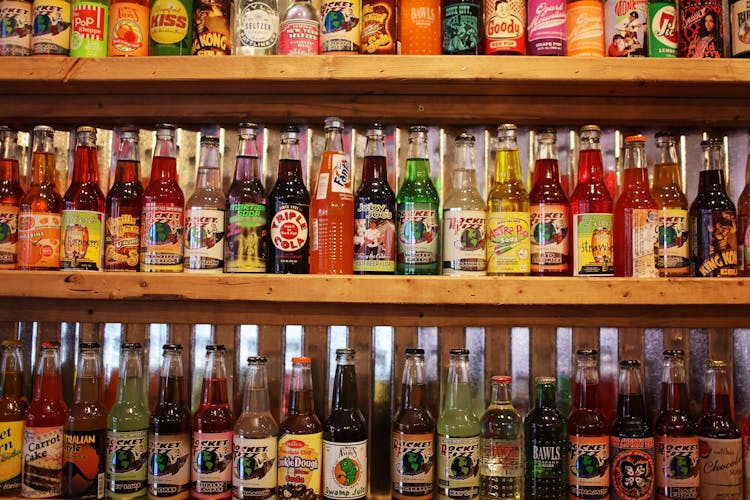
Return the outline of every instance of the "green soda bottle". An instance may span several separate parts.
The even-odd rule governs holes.
[[[141,348],[140,343],[122,343],[117,398],[107,417],[106,494],[107,498],[130,499],[147,497],[147,471],[149,411],[145,400]]]
[[[648,0],[648,28],[647,57],[676,58],[678,49],[677,8],[675,0]]]
[[[74,0],[72,4],[72,28],[70,42],[70,57],[82,57],[91,58],[106,57],[108,53],[108,28],[110,0]]]
[[[192,55],[192,22],[193,0],[150,0],[149,56]]]

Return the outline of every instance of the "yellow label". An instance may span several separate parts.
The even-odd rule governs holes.
[[[145,204],[143,208],[141,224],[141,242],[140,259],[142,272],[183,272],[184,212],[181,206],[167,205]]]
[[[573,276],[579,276],[593,275],[598,276],[613,276],[613,260],[612,213],[585,213],[575,215],[573,227],[574,231],[573,240],[573,253],[574,261]]]
[[[530,272],[530,240],[529,235],[530,217],[528,212],[490,212],[487,218],[487,274],[524,274]]]
[[[322,0],[321,5],[321,21],[320,44],[321,52],[351,52],[358,53],[360,49],[360,33],[361,25],[360,21],[361,11],[361,5],[359,0]]]
[[[108,52],[108,56],[148,56],[149,7],[143,5],[129,2],[113,3],[110,9],[110,32]]]
[[[604,45],[604,12],[603,3],[598,0],[579,0],[568,5],[567,16],[567,56],[596,56],[601,57],[605,56]]]
[[[298,498],[306,497],[310,494],[320,495],[321,487],[321,468],[323,443],[322,438],[322,432],[313,434],[299,435],[286,434],[279,439],[278,448],[278,484],[280,497],[285,498],[294,491]],[[299,493],[299,486],[304,486],[305,492]]]
[[[102,270],[103,252],[103,222],[104,216],[102,212],[75,210],[64,210],[62,214],[62,238],[64,251],[61,260],[61,268],[66,269],[77,269],[98,271]]]
[[[151,39],[160,44],[173,44],[181,41],[187,36],[189,18],[186,10],[183,4],[178,0],[156,0],[153,5],[150,12],[150,33]]]
[[[12,422],[0,422],[0,490],[7,490],[20,488],[21,482],[22,452],[24,421],[14,421]]]
[[[36,0],[33,4],[32,53],[36,55],[41,54],[56,54],[67,55],[70,49],[71,27],[71,3],[63,0]]]

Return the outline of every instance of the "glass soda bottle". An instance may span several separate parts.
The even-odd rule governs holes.
[[[396,54],[397,44],[396,18],[397,14],[397,2],[393,0],[362,0],[362,9],[360,43],[360,54]]]
[[[311,232],[310,259],[310,274],[353,274],[353,225],[354,203],[352,189],[352,178],[351,165],[346,156],[343,145],[343,120],[328,117],[325,121],[326,142],[316,183],[313,190],[310,208]]]
[[[318,11],[313,5],[311,0],[293,0],[285,12],[280,24],[279,33],[278,53],[284,55],[315,55],[319,53],[320,37],[320,23]]]
[[[471,135],[464,133],[456,137],[456,149],[455,166],[453,170],[451,191],[443,205],[443,275],[469,275],[478,276],[485,275],[487,266],[485,249],[486,215],[486,205],[476,186],[475,158],[474,149],[475,139]]]
[[[479,461],[480,433],[479,418],[475,413],[471,395],[469,368],[469,351],[465,349],[451,349],[447,380],[447,386],[441,411],[437,421],[437,499],[470,498],[479,498]]]
[[[492,376],[491,381],[491,402],[480,421],[480,465],[479,469],[480,485],[479,495],[482,500],[499,499],[510,500],[520,500],[523,492],[523,428],[520,414],[512,405],[512,378],[508,376]]]
[[[360,50],[361,22],[361,0],[320,0],[321,22],[320,45],[320,53],[353,54],[358,54]]]
[[[0,399],[0,449],[4,450],[0,457],[0,488],[2,496],[20,496],[21,483],[24,429],[24,424],[29,404],[24,392],[23,343],[19,340],[4,340],[0,349],[2,356],[0,360],[0,385],[2,392]]]
[[[107,410],[103,402],[101,358],[100,345],[95,343],[80,343],[73,401],[68,411],[63,432],[64,447],[63,452],[63,497],[68,499],[75,498],[87,499],[104,498],[105,492]]]
[[[441,5],[442,25],[442,54],[457,55],[476,55],[482,53],[481,38],[483,31],[482,13],[483,9],[481,0],[443,0]]]
[[[660,395],[660,409],[654,425],[655,441],[655,479],[657,499],[700,499],[699,483],[700,484],[698,439],[693,430],[693,424],[690,419],[688,409],[689,403],[686,377],[684,352],[680,350],[669,350],[664,352],[664,361]]]
[[[31,0],[11,1],[6,0],[0,3],[0,24],[4,27],[0,33],[0,56],[31,56],[32,11],[33,7]]]
[[[678,19],[677,7],[675,0],[648,0],[648,39],[646,43],[647,57],[676,58],[678,53],[678,38],[679,34],[677,25]]]
[[[487,242],[487,274],[491,276],[528,275],[530,270],[530,239],[529,235],[530,217],[529,195],[524,186],[521,175],[521,166],[517,142],[517,127],[512,124],[503,124],[498,127],[498,146],[496,156],[495,176],[493,185],[488,195]]]
[[[578,172],[578,182],[574,191],[570,198],[570,202],[573,231],[571,242],[571,252],[573,256],[573,276],[613,276],[613,243],[612,239],[613,213],[612,198],[604,183],[602,155],[599,142],[600,138],[600,127],[590,124],[581,128],[579,165]]]
[[[60,343],[55,341],[42,341],[39,346],[40,352],[36,368],[33,393],[24,422],[23,441],[23,463],[21,489],[21,497],[53,498],[62,496],[63,482],[63,427],[68,409],[63,399],[60,366]]]
[[[192,430],[192,448],[191,479],[193,483],[191,497],[203,500],[231,498],[232,486],[233,440],[232,412],[228,400],[225,360],[225,346],[212,344],[206,347],[206,361],[202,383],[200,403],[193,417]]]
[[[67,56],[70,50],[71,30],[71,0],[33,0],[32,39],[31,43],[32,55],[60,55]]]
[[[489,55],[526,55],[527,2],[523,0],[516,0],[508,2],[497,2],[493,0],[483,0],[483,6],[484,20],[483,24],[484,54]]]
[[[172,500],[184,500],[190,497],[191,479],[191,417],[186,396],[186,385],[184,377],[182,358],[183,347],[179,344],[164,344],[163,349],[163,356],[160,375],[157,403],[150,415],[148,443],[149,447],[148,464],[148,499],[165,498]]]
[[[139,271],[139,257],[140,235],[143,189],[140,177],[140,161],[138,129],[134,128],[122,128],[121,133],[114,182],[106,197],[105,237],[104,268],[107,271]]]
[[[234,448],[232,487],[232,498],[240,500],[257,498],[264,499],[276,499],[277,471],[277,441],[279,428],[270,411],[269,393],[266,367],[267,357],[248,357],[248,368],[244,391],[243,408],[234,425],[233,450]]]
[[[350,348],[336,349],[336,358],[337,364],[334,381],[331,411],[323,426],[323,499],[340,499],[345,498],[366,499],[368,490],[368,465],[367,461],[368,447],[367,436],[368,432],[367,423],[359,407],[356,375],[354,362],[355,350]]]
[[[232,54],[232,29],[230,18],[232,3],[227,0],[196,0],[193,4],[192,20],[193,28],[191,53],[196,56],[223,56]]]
[[[529,0],[527,7],[527,35],[528,41],[525,52],[529,55],[552,56],[564,56],[566,52],[566,38],[567,34],[566,17],[566,0]]]
[[[303,179],[299,145],[299,130],[292,126],[282,128],[278,176],[277,180],[269,195],[269,218],[270,222],[269,237],[269,254],[267,272],[281,274],[309,274],[309,240],[310,196]]]
[[[149,56],[149,0],[112,0],[110,7],[108,57],[126,57]]]
[[[183,193],[178,183],[177,166],[176,130],[173,124],[158,124],[156,132],[156,145],[154,151],[150,181],[144,191],[141,227],[140,270],[144,272],[183,272],[184,208],[185,202]]]
[[[268,199],[263,186],[257,140],[258,125],[251,123],[240,123],[239,128],[239,145],[233,181],[229,189],[226,205],[227,228],[225,240],[224,272],[233,273],[237,272],[250,273],[266,272],[268,257],[268,236],[267,232],[268,212]]]
[[[233,10],[232,29],[233,35],[232,46],[234,55],[267,55],[275,52],[279,36],[279,9],[277,0],[243,0],[233,3]]]
[[[656,133],[656,139],[660,157],[654,167],[651,193],[658,207],[658,215],[657,238],[655,244],[655,251],[656,267],[660,277],[682,277],[689,276],[690,270],[688,235],[689,231],[688,202],[680,184],[680,174],[674,136],[668,132]]]
[[[604,6],[602,0],[567,0],[567,56],[585,56],[601,57],[605,56],[604,31]]]
[[[292,369],[291,386],[286,417],[280,425],[280,436],[278,444],[278,495],[282,498],[318,498],[321,494],[321,482],[323,442],[322,436],[323,428],[315,413],[312,382],[311,361],[310,357],[294,357],[292,361]]]
[[[536,405],[527,415],[524,421],[525,459],[525,467],[524,500],[563,500],[567,498],[567,458],[566,423],[565,419],[556,408],[556,379],[552,377],[536,377]]]
[[[0,269],[15,269],[17,260],[18,225],[19,207],[24,194],[23,190],[20,184],[19,169],[19,151],[17,139],[17,131],[3,124],[0,128],[0,229]]]
[[[622,360],[619,365],[619,380],[617,413],[610,431],[611,483],[613,491],[612,500],[654,499],[654,433],[646,415],[641,375],[641,364],[636,360]]]
[[[738,255],[739,259],[738,272],[739,276],[745,277],[750,276],[750,151],[746,162],[745,181],[745,185],[737,203],[737,215],[739,227],[738,242]],[[750,143],[750,131],[748,131],[748,138]]]
[[[110,0],[72,0],[71,17],[72,21],[70,45],[70,57],[93,58],[107,57],[108,51],[109,14]]]
[[[402,379],[401,401],[396,413],[392,429],[391,448],[391,497],[398,500],[407,500],[411,499],[426,500],[432,499],[434,486],[435,454],[434,444],[436,427],[435,422],[427,407],[426,381],[423,349],[408,348],[405,354],[405,362]]]
[[[710,360],[706,364],[703,403],[703,412],[696,425],[696,433],[698,437],[700,456],[699,462],[700,470],[700,498],[704,500],[741,499],[743,490],[742,436],[739,429],[733,420],[726,361]]]
[[[61,226],[61,216],[63,201],[56,187],[55,151],[54,146],[54,128],[47,126],[36,126],[33,130],[32,154],[29,186],[20,203],[18,225],[17,268],[23,270],[57,270],[60,266]]]
[[[744,485],[746,493],[750,492],[750,469],[747,464],[750,464],[750,414],[745,419],[742,429],[743,453],[743,461],[745,466],[744,475]]]
[[[150,0],[149,56],[169,55],[176,56],[191,55],[193,0]]]
[[[219,164],[219,152],[220,142],[218,137],[203,136],[200,141],[200,156],[195,190],[188,200],[185,207],[185,228],[184,273],[222,273],[224,265],[224,243],[226,199],[222,188]]]
[[[658,226],[658,205],[650,193],[645,148],[645,136],[626,136],[623,156],[624,178],[622,191],[615,204],[613,216],[614,242],[614,275],[620,277],[657,277],[658,273],[655,264],[654,244]]]
[[[383,125],[376,123],[368,127],[365,134],[367,139],[362,170],[362,183],[356,193],[355,200],[354,255],[353,270],[355,274],[394,274],[396,269],[396,197],[388,182],[387,161]]]
[[[398,42],[398,53],[405,55],[441,55],[442,44],[441,29],[441,0],[400,0],[398,10],[398,27],[399,31]]]
[[[679,56],[685,58],[724,58],[723,40],[726,35],[723,28],[723,10],[724,2],[717,0],[681,0],[679,4],[678,12],[679,16]]]
[[[106,437],[107,449],[107,472],[106,495],[111,498],[120,499],[130,499],[146,497],[147,489],[149,409],[145,399],[142,357],[142,348],[140,343],[122,343],[118,378],[117,399],[107,415],[107,433]]]
[[[689,217],[690,221],[691,275],[695,277],[737,277],[737,230],[735,205],[727,195],[723,167],[723,145],[719,138],[701,142],[702,156],[702,169],[699,174],[699,184],[697,196],[690,207]]]
[[[410,126],[408,139],[409,143],[406,165],[406,174],[397,196],[397,212],[398,216],[397,233],[397,275],[436,275],[440,273],[439,219],[439,196],[430,176],[427,128],[423,126]]]
[[[556,130],[552,128],[538,129],[536,136],[536,148],[533,186],[529,194],[530,226],[530,276],[567,276],[570,272],[570,233],[570,209],[567,197],[560,182],[558,156],[556,141]]]

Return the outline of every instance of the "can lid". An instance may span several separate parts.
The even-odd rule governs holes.
[[[665,350],[662,355],[665,357],[673,357],[684,358],[685,354],[683,350],[677,349],[673,349],[669,350]]]
[[[90,349],[98,349],[102,346],[97,342],[86,342],[84,343],[80,343],[79,346],[79,350]]]
[[[469,355],[469,350],[465,348],[459,348],[455,349],[451,349],[450,351],[450,355],[452,356],[457,355],[455,356]]]
[[[164,350],[171,351],[182,350],[183,348],[182,344],[164,344],[162,348]]]
[[[621,360],[619,364],[622,367],[640,367],[641,365],[640,361],[632,359],[628,360]]]
[[[40,342],[40,348],[45,349],[56,349],[60,348],[60,342],[58,341],[44,341]]]
[[[408,127],[408,132],[411,133],[427,133],[428,130],[426,126],[420,125],[412,125]]]
[[[512,382],[512,378],[511,376],[503,375],[496,375],[491,377],[491,383],[502,384],[507,384]]]
[[[629,136],[627,136],[624,141],[626,143],[638,142],[642,142],[645,143],[646,139],[643,135],[639,134],[635,135]]]
[[[311,364],[311,358],[306,356],[301,356],[297,357],[293,357],[292,359],[292,363],[307,364]]]
[[[581,133],[588,132],[601,132],[601,128],[597,125],[585,125],[581,127]]]
[[[141,349],[142,345],[138,342],[127,342],[121,344],[121,349],[125,350],[126,349]]]
[[[407,348],[405,352],[407,356],[408,355],[413,355],[424,356],[425,351],[423,350],[425,349],[417,348]]]
[[[76,134],[85,133],[96,133],[96,129],[94,127],[90,126],[80,126],[76,128]]]
[[[207,352],[222,352],[226,351],[226,349],[224,345],[218,344],[210,344],[205,347]]]
[[[268,361],[266,356],[251,356],[247,358],[248,365],[249,364],[264,364]]]
[[[535,381],[537,385],[556,385],[557,381],[556,378],[547,376],[539,376],[541,377],[536,377]]]

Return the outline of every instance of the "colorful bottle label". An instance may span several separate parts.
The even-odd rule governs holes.
[[[361,53],[366,54],[394,54],[396,51],[396,4],[391,0],[365,0],[362,9],[362,25],[360,39],[361,40],[360,49]]]
[[[399,432],[392,432],[391,458],[392,468],[391,472],[392,484],[392,496],[399,499],[412,498],[432,498],[434,477],[434,434],[407,434]]]
[[[660,497],[675,499],[696,499],[700,498],[699,488],[700,484],[698,441],[698,437],[669,437],[661,435],[655,437],[655,456],[656,494]]]
[[[303,253],[308,242],[309,234],[309,223],[308,219],[309,205],[282,203],[278,210],[271,220],[270,227],[270,240],[276,251],[276,260],[286,264],[296,264],[304,258]]]
[[[320,52],[351,52],[358,53],[360,49],[360,21],[361,5],[359,0],[321,0],[320,5],[321,20],[320,45]]]
[[[637,438],[610,436],[611,456],[611,483],[617,498],[624,500],[648,500],[654,496],[654,479],[655,467],[653,455],[654,451],[654,437]]]
[[[72,29],[70,45],[70,57],[106,57],[108,50],[108,37],[109,3],[104,4],[87,1],[76,1],[72,8]]]
[[[510,53],[522,55],[526,53],[526,2],[522,0],[510,0],[506,1],[484,0],[484,17],[485,21],[484,52],[487,55],[499,53]]]
[[[563,204],[532,204],[530,208],[530,268],[532,273],[545,272],[567,272],[569,268],[569,253],[570,211],[568,206]]]
[[[592,56],[599,57],[604,56],[604,10],[603,3],[599,0],[578,0],[568,5],[567,16],[567,56]]]
[[[130,499],[146,496],[147,482],[148,450],[148,431],[144,429],[139,431],[107,431],[106,438],[107,444],[106,451],[107,479],[106,484],[107,496],[114,498]]]
[[[185,232],[184,265],[186,271],[209,271],[222,272],[224,264],[224,240],[225,214],[224,210],[200,208],[189,208],[185,214]]]
[[[398,243],[397,256],[398,262],[409,265],[434,264],[439,262],[439,238],[438,207],[436,203],[410,203],[398,203]]]
[[[339,499],[354,498],[365,498],[367,494],[368,481],[367,466],[367,441],[347,443],[332,442],[323,440],[323,496],[327,498]]]
[[[441,2],[437,0],[401,0],[398,7],[399,17],[399,31],[398,54],[420,55],[441,54],[441,11]]]
[[[211,0],[196,0],[193,13],[192,54],[199,56],[208,56],[227,55],[231,54],[231,33],[229,12],[230,2],[215,2]]]
[[[358,196],[355,207],[354,254],[353,268],[355,273],[360,272],[394,273],[396,268],[396,241],[395,208],[394,203],[377,203],[367,196]]]
[[[106,447],[105,430],[89,431],[67,431],[63,432],[63,469],[65,476],[63,495],[67,498],[94,499],[104,498],[105,488],[105,471]]]
[[[744,473],[745,491],[750,493],[750,435],[744,435],[743,438]]]
[[[656,240],[658,224],[658,215],[656,210],[652,209],[632,209],[631,230],[631,237],[632,243],[631,248],[633,277],[658,277],[658,272],[656,268],[654,251],[656,244]]]
[[[750,2],[747,0],[738,0],[730,4],[730,16],[731,44],[732,56],[746,55],[750,50]]]
[[[556,479],[564,483],[567,472],[565,469],[565,452],[566,446],[564,440],[547,440],[543,441],[532,438],[531,449],[531,456],[527,457],[529,470],[530,474],[526,475],[538,479]]]
[[[62,495],[63,465],[63,426],[52,426],[50,427],[25,427],[23,433],[23,465],[21,491],[22,497],[37,498],[56,497]]]
[[[442,43],[442,50],[444,54],[478,53],[478,47],[482,30],[480,25],[481,9],[479,1],[462,1],[453,3],[443,2]]]
[[[0,269],[15,269],[17,258],[18,226],[19,208],[14,206],[6,205],[0,205]],[[0,23],[3,23],[2,19],[0,19]]]
[[[37,0],[33,1],[32,55],[48,54],[69,55],[71,32],[71,3],[64,0]]]
[[[649,23],[648,57],[676,58],[678,47],[677,14],[676,4],[672,1],[657,1],[648,3]]]
[[[350,165],[345,154],[339,153],[332,153],[328,156],[330,163],[330,172],[324,171],[319,172],[317,186],[314,192],[316,200],[328,200],[329,196],[329,192],[339,194],[352,196],[351,184],[352,180]],[[324,156],[323,162],[327,161]]]
[[[457,208],[443,210],[443,275],[478,275],[485,274],[487,266],[485,248],[486,212],[477,210],[465,210]]]
[[[668,273],[673,276],[689,276],[689,238],[688,211],[683,209],[660,209],[658,213],[658,221],[656,229],[657,235],[655,246],[656,250],[656,268],[661,273]]]
[[[703,437],[699,437],[700,471],[700,498],[711,499],[741,500],[743,487],[743,454],[741,438],[731,439],[718,439]]]
[[[141,271],[168,272],[182,272],[183,268],[184,212],[182,206],[166,205],[159,205],[152,203],[146,203],[143,208],[141,224]]]
[[[568,479],[569,499],[609,499],[610,472],[610,449],[609,436],[598,436],[594,437],[571,435],[568,438],[569,449],[568,454]]]
[[[161,434],[149,433],[148,448],[149,446],[148,475],[149,496],[164,498],[188,498],[191,484],[191,446],[189,434]]]
[[[233,431],[215,433],[195,431],[192,434],[192,446],[191,479],[193,483],[193,490],[190,497],[202,500],[231,498],[232,484],[233,446]]]
[[[117,2],[110,5],[110,28],[108,52],[108,56],[148,56],[149,11],[148,6],[129,2]]]
[[[266,271],[267,251],[266,241],[267,237],[267,209],[266,205],[254,203],[233,203],[229,205],[227,214],[228,220],[225,247],[225,255],[224,268],[225,272],[241,272],[250,273]]]
[[[319,53],[320,23],[313,19],[303,19],[297,18],[284,20],[280,25],[279,54],[286,55],[313,55]]]
[[[527,53],[533,55],[564,56],[566,52],[567,22],[567,5],[565,0],[529,0],[528,4]]]
[[[613,255],[612,222],[613,217],[611,213],[585,213],[575,215],[574,219],[573,248],[574,266],[573,270],[574,276],[613,276]]]
[[[150,27],[149,34],[151,39],[158,44],[169,45],[179,44],[186,38],[189,32],[189,15],[183,3],[178,0],[156,0],[152,5],[150,11]]]
[[[232,481],[233,499],[245,500],[266,499],[276,498],[277,472],[277,439],[273,436],[262,438],[246,438],[234,434],[234,461]]]
[[[729,211],[713,211],[701,210],[700,215],[690,222],[695,225],[695,234],[697,234],[697,256],[696,277],[732,277],[737,276],[737,229],[735,212]]]
[[[451,437],[438,434],[437,439],[437,448],[438,452],[437,463],[437,480],[438,494],[452,498],[473,498],[478,496],[479,490],[479,456],[480,436],[462,437]]]
[[[479,473],[489,485],[490,492],[495,488],[499,488],[498,478],[515,478],[520,479],[523,475],[522,450],[523,444],[522,439],[512,440],[492,438],[482,438],[481,445],[482,451],[480,461]]]
[[[680,2],[679,13],[680,41],[679,45],[680,57],[693,58],[723,58],[723,27],[722,4],[721,0],[685,0]]]
[[[24,420],[16,421],[0,422],[0,456],[0,491],[5,492],[12,490],[18,490],[21,486],[21,481],[24,429]]]
[[[17,268],[25,268],[36,269],[43,268],[56,269],[60,268],[61,223],[62,215],[53,213],[20,213],[18,222]]]
[[[254,1],[246,4],[241,10],[238,22],[237,41],[239,46],[235,48],[241,52],[241,47],[248,47],[256,49],[271,49],[277,44],[279,33],[279,11],[271,7],[267,1]]]
[[[61,262],[61,269],[76,269],[97,271],[102,270],[103,258],[103,229],[104,213],[100,212],[79,210],[62,210],[62,229],[63,251]]]
[[[489,212],[487,222],[487,274],[525,274],[530,272],[530,214],[526,212]]]
[[[645,56],[648,25],[648,0],[606,0],[604,4],[606,25],[605,30],[605,42],[607,46],[607,57],[640,57]]]
[[[104,266],[109,271],[138,271],[139,265],[140,228],[141,224],[140,215],[122,214],[120,216],[107,218],[105,225],[105,245]]]
[[[312,434],[298,435],[286,434],[280,437],[278,445],[278,493],[281,498],[301,498],[312,495],[320,495],[321,481],[322,453],[323,449],[322,432]]]
[[[0,6],[0,48],[0,55],[5,56],[27,56],[31,54],[32,12],[31,3],[26,1],[6,0]]]

